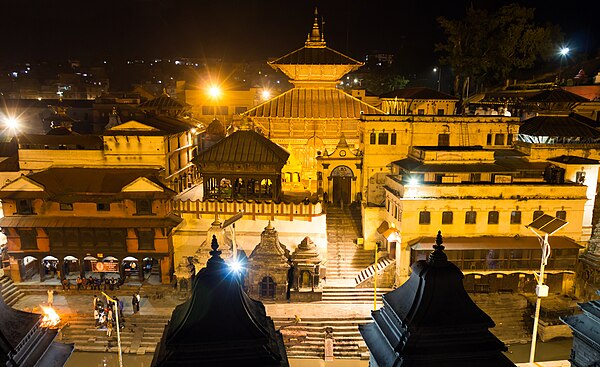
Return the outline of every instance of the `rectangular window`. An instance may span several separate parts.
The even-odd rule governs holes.
[[[419,224],[430,224],[430,212],[428,211],[421,211],[419,214]]]
[[[445,211],[443,212],[442,213],[442,224],[452,224],[453,222],[453,212],[451,211]]]
[[[425,115],[425,110],[423,109],[418,109],[418,115]]]
[[[73,204],[71,203],[60,203],[60,210],[63,211],[72,211],[73,209]]]
[[[450,134],[438,134],[438,146],[450,146]]]
[[[492,144],[493,134],[487,134],[487,139],[486,143],[487,145],[491,145]]]
[[[97,203],[97,211],[110,211],[110,203]]]
[[[507,134],[507,145],[511,145],[513,142],[513,134]]]
[[[148,215],[152,214],[152,200],[148,199],[140,199],[136,200],[136,214],[143,215]]]
[[[521,211],[512,211],[511,213],[510,224],[521,224]]]
[[[471,182],[481,182],[481,173],[471,173]]]
[[[504,145],[504,134],[496,134],[495,136],[495,140],[494,145]]]
[[[535,220],[540,217],[544,214],[544,211],[540,210],[537,210],[533,212],[533,220]]]
[[[388,133],[382,132],[383,133],[379,133],[378,142],[379,145],[387,145],[388,143]]]
[[[556,218],[561,219],[566,221],[566,211],[562,210],[556,212]]]
[[[437,111],[437,115],[441,115],[440,116],[445,114],[445,110],[443,109],[438,109]]]
[[[488,224],[498,224],[499,222],[499,212],[497,211],[490,211],[488,214]]]
[[[35,229],[16,229],[19,235],[21,246],[21,250],[38,250],[37,241],[37,234]]]
[[[392,134],[391,132],[390,139],[390,144],[392,145],[396,145],[397,138],[397,134],[394,132]]]
[[[154,240],[154,230],[138,230],[138,249],[141,250],[153,250],[155,249]]]
[[[371,145],[375,145],[376,143],[376,134],[375,132],[371,132],[370,135],[370,143]]]
[[[17,200],[17,213],[20,214],[33,214],[33,205],[31,200],[27,199],[21,199]]]
[[[474,211],[467,211],[465,214],[465,224],[476,224],[476,214],[478,214]]]
[[[247,107],[243,106],[236,106],[235,109],[235,114],[241,114],[247,111]]]

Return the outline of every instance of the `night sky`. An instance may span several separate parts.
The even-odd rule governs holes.
[[[84,60],[119,60],[140,57],[223,57],[232,61],[260,61],[283,55],[302,46],[312,24],[312,12],[316,5],[325,20],[325,36],[329,46],[361,60],[366,52],[377,50],[397,54],[396,59],[408,73],[421,68],[429,68],[437,62],[432,46],[443,36],[434,18],[440,15],[452,18],[460,17],[471,3],[479,7],[494,8],[511,1],[503,0],[426,0],[364,1],[340,0],[306,1],[302,0],[240,0],[236,1],[224,0],[77,0],[2,0],[0,8],[3,15],[0,24],[4,46],[0,56],[0,61],[54,60],[72,58]],[[520,4],[536,8],[536,21],[559,24],[573,48],[591,53],[599,47],[600,1],[563,1],[559,4],[549,0],[522,0]]]

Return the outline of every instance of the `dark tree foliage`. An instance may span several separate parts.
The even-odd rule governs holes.
[[[532,68],[540,60],[547,60],[552,56],[555,50],[555,45],[563,38],[558,26],[550,25],[542,26],[534,24],[534,15],[535,9],[523,7],[517,4],[511,4],[502,7],[494,12],[472,8],[467,9],[466,18],[455,20],[440,17],[436,19],[447,37],[446,43],[436,44],[435,49],[443,54],[441,61],[451,66],[455,75],[454,91],[456,95],[462,96],[467,80],[470,85],[498,85],[509,79],[516,70]]]

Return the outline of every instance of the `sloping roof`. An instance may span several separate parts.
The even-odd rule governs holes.
[[[4,217],[0,218],[0,227],[5,228],[104,228],[172,228],[178,225],[183,219],[175,215],[169,215],[165,217],[128,217],[124,218],[110,217],[81,217],[59,216],[52,217],[40,216],[28,216],[23,216]]]
[[[519,129],[519,134],[534,136],[567,137],[596,138],[600,138],[600,131],[593,128],[575,118],[566,115],[562,116],[542,116],[533,117],[524,121],[523,122]]]
[[[581,165],[579,164],[589,165],[594,164],[592,165],[599,164],[600,164],[600,161],[593,159],[586,158],[582,157],[565,155],[564,155],[557,157],[548,159],[549,161],[554,162],[568,164],[574,164]]]
[[[433,100],[437,99],[446,100],[458,100],[458,98],[454,96],[432,89],[424,87],[413,87],[411,88],[405,88],[399,89],[380,95],[380,98],[395,98],[410,99]]]
[[[49,135],[27,134],[22,134],[17,136],[17,140],[21,148],[27,145],[32,146],[57,146],[61,145],[70,146],[77,146],[85,149],[102,150],[104,146],[102,138],[100,136],[88,135]]]
[[[174,99],[167,95],[162,95],[158,97],[144,102],[139,105],[140,108],[152,108],[175,109],[180,109],[191,106],[186,103],[182,103]]]
[[[194,161],[201,164],[207,162],[236,163],[250,163],[279,164],[284,165],[290,155],[286,150],[257,132],[250,130],[238,130],[232,134],[198,154]]]
[[[566,102],[570,103],[575,102],[588,102],[588,99],[574,93],[565,90],[561,88],[556,88],[554,89],[547,89],[526,98],[525,99],[526,102]]]
[[[274,65],[280,64],[303,65],[363,65],[363,63],[347,56],[339,52],[328,47],[308,47],[304,46],[268,63]]]
[[[131,131],[116,129],[109,129],[104,132],[104,135],[108,135],[112,136],[115,135],[119,136],[130,135],[163,135],[174,134],[184,132],[196,127],[192,122],[188,122],[184,120],[167,116],[161,116],[147,115],[146,117],[140,118],[134,118],[133,120],[143,124],[160,130],[159,132],[153,131],[138,131],[140,130]]]
[[[382,110],[376,108],[356,98],[341,90],[334,88],[293,88],[284,93],[249,110],[243,113],[244,116],[257,117],[298,118],[346,118],[355,119],[360,118],[361,114],[385,114]]]
[[[444,237],[444,245],[447,250],[462,250],[485,249],[540,249],[539,238],[532,236],[521,236],[517,237],[511,236],[496,236],[464,237]],[[563,236],[552,236],[552,249],[580,249],[583,247],[571,239]],[[423,237],[411,245],[412,250],[430,250],[432,245],[435,241],[435,237]]]
[[[123,188],[140,177],[144,177],[163,188],[165,192],[148,194],[152,196],[172,197],[176,193],[163,185],[157,177],[157,169],[119,168],[61,168],[53,167],[42,171],[30,174],[26,177],[44,186],[44,192],[39,194],[49,196],[51,200],[63,202],[86,201],[111,201],[126,196],[135,196],[135,193],[120,194]],[[22,192],[0,191],[0,197],[11,197]]]
[[[449,173],[488,172],[496,173],[509,172],[515,172],[511,169],[494,163],[479,163],[457,164],[431,164],[422,162],[413,158],[408,157],[394,162],[392,163],[410,172],[416,172],[423,173],[427,172],[442,173]]]

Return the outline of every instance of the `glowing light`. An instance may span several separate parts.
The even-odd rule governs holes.
[[[229,263],[229,267],[230,267],[232,271],[239,274],[243,269],[243,264],[239,261],[233,261]]]
[[[561,56],[565,56],[569,54],[570,50],[570,48],[568,47],[561,47],[559,51],[559,52]]]
[[[208,91],[210,96],[213,98],[217,98],[221,95],[221,91],[219,87],[217,86],[211,86]]]
[[[409,179],[409,185],[410,185],[414,186],[419,184],[419,180],[416,178],[413,177]]]
[[[41,308],[43,312],[43,315],[41,325],[42,327],[51,328],[56,328],[60,322],[60,318],[56,311],[51,307],[48,307],[40,305]]]
[[[438,68],[436,67],[434,67],[433,70],[434,73],[438,71]]]
[[[9,117],[5,119],[5,126],[11,129],[17,129],[19,126],[19,122],[17,118],[13,117]]]
[[[265,89],[261,92],[261,96],[263,100],[267,100],[270,99],[271,95],[271,92],[269,90]]]

